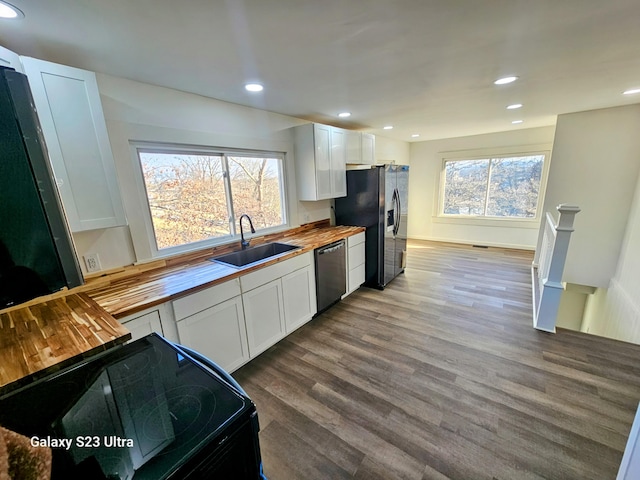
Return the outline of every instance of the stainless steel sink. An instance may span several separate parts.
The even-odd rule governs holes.
[[[222,263],[237,268],[244,267],[262,262],[291,251],[302,247],[276,242],[272,242],[232,253],[211,258],[211,261]]]

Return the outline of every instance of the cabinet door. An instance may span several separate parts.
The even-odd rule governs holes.
[[[333,127],[331,130],[331,153],[330,157],[331,167],[331,197],[334,198],[346,196],[346,152],[345,135],[344,130]]]
[[[91,72],[27,57],[21,57],[32,92],[66,215],[72,232],[125,225],[125,217],[117,182],[113,157],[108,136],[95,75]]]
[[[375,158],[375,136],[372,134],[362,133],[362,163],[374,165],[376,163]]]
[[[288,334],[310,320],[316,312],[315,279],[311,266],[307,266],[282,277],[282,283],[285,323],[286,333]]]
[[[0,66],[3,66],[13,68],[19,72],[24,73],[21,61],[19,55],[5,48],[0,46]]]
[[[155,310],[130,319],[121,320],[121,322],[131,333],[132,337],[132,341],[143,337],[154,332],[163,335],[163,333],[159,310]]]
[[[179,338],[182,344],[197,351],[215,362],[227,371],[232,371],[238,368],[249,360],[249,354],[244,319],[242,301],[240,295],[177,322]]]
[[[330,157],[331,153],[331,132],[329,126],[321,125],[314,125],[314,139],[315,159],[316,191],[318,200],[331,198],[332,194],[332,180],[331,161]]]
[[[362,145],[361,132],[348,130],[345,133],[346,155],[346,164],[362,164]]]
[[[281,279],[280,278],[242,294],[250,355],[252,359],[285,336],[284,314]]]

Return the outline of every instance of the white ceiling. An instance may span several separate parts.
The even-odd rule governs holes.
[[[621,91],[640,86],[640,0],[191,0],[175,2],[167,0],[8,0],[22,10],[26,18],[15,21],[0,19],[0,45],[25,55],[172,88],[315,121],[364,130],[409,142],[551,125],[558,114],[640,102],[640,96],[622,96]],[[246,81],[260,81],[266,88],[261,94],[248,94],[242,87]],[[502,87],[492,85],[495,79],[508,74],[519,75],[519,81]],[[354,114],[346,123],[335,116],[346,109]],[[506,105],[523,102],[523,109],[507,111]],[[383,125],[394,125],[394,130],[382,131]],[[525,120],[520,126],[510,124],[515,119]]]

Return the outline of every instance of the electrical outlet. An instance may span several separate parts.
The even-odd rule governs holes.
[[[102,269],[99,257],[97,253],[89,253],[84,256],[84,260],[87,271],[87,273],[92,273],[100,271]]]

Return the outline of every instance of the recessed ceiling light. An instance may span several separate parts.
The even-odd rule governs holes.
[[[511,83],[518,79],[518,77],[516,76],[507,76],[509,77],[504,77],[499,79],[494,82],[494,84],[498,85],[502,85],[506,84]]]
[[[0,18],[5,18],[9,19],[18,18],[24,18],[24,14],[21,10],[14,6],[10,4],[0,0]]]
[[[513,104],[506,107],[506,108],[511,110],[514,109],[518,109],[522,107],[524,105],[519,103],[517,104]]]
[[[515,120],[510,123],[514,124],[519,124],[523,123],[523,120]]]
[[[385,130],[389,130],[393,129],[393,126],[389,125],[385,126],[382,128]]]
[[[412,134],[411,136],[412,138],[416,138],[420,136],[419,134]]]
[[[345,118],[352,116],[350,112],[342,112],[338,114],[338,117]]]
[[[637,88],[633,89],[627,90],[622,93],[625,95],[630,95],[640,93],[640,88]]]
[[[263,85],[255,83],[250,83],[245,85],[245,89],[250,92],[260,92],[264,89]]]

